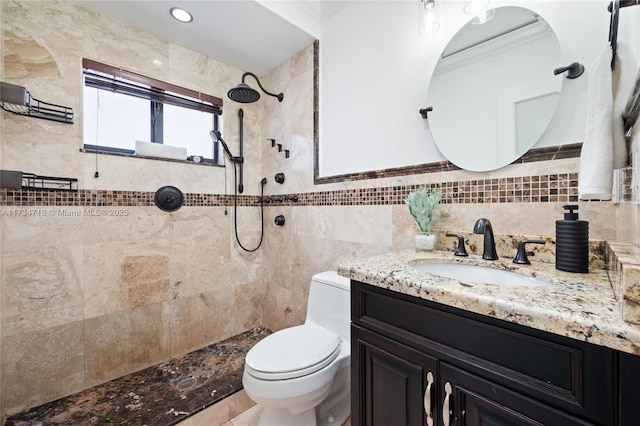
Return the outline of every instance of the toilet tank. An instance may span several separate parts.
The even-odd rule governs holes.
[[[346,341],[350,340],[350,279],[340,276],[334,271],[328,271],[316,274],[312,277],[308,300],[306,322],[310,321],[338,334]]]

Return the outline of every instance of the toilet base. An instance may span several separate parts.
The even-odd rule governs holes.
[[[319,405],[311,404],[298,405],[294,411],[286,407],[270,405],[275,401],[263,401],[261,414],[258,422],[258,426],[342,426],[351,415],[350,384],[350,365],[337,371],[330,386],[322,390],[322,400]],[[250,392],[246,393],[251,397]]]
[[[287,408],[270,408],[262,407],[261,413],[259,418],[258,425],[263,426],[341,426],[346,422],[350,415],[350,401],[345,401],[340,404],[324,415],[317,413],[315,409],[308,410],[297,414],[292,414]]]
[[[315,410],[311,409],[297,414],[293,414],[286,408],[263,407],[259,420],[258,425],[263,426],[317,426]]]
[[[338,370],[336,374],[329,392],[329,396],[319,405],[315,408],[317,426],[342,426],[350,416],[351,412],[350,366]]]

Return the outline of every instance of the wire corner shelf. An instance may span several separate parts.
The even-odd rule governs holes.
[[[32,96],[26,88],[7,83],[0,82],[0,108],[5,111],[15,114],[30,117],[39,118],[62,123],[73,124],[74,120],[74,113],[72,108],[47,102],[42,101]]]

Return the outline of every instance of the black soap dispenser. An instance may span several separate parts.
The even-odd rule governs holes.
[[[570,272],[587,273],[589,260],[588,255],[589,251],[588,230],[589,222],[582,220],[578,220],[577,205],[565,205],[562,207],[566,210],[564,214],[564,220],[556,220],[556,269]]]

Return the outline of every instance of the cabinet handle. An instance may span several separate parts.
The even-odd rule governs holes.
[[[451,413],[450,408],[450,400],[452,392],[452,388],[449,382],[447,382],[444,387],[445,392],[445,396],[444,401],[442,413],[444,426],[450,426],[450,417]]]
[[[433,426],[433,418],[431,405],[432,399],[432,386],[434,382],[434,378],[432,373],[428,371],[426,378],[428,384],[425,391],[423,401],[424,399],[424,409],[426,414],[427,420],[427,426]]]

